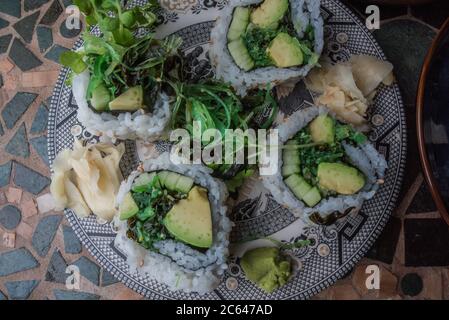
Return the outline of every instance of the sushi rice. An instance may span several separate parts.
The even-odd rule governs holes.
[[[352,165],[360,170],[366,177],[366,182],[361,191],[353,195],[342,195],[326,198],[320,201],[317,205],[312,208],[307,206],[293,194],[289,187],[284,182],[281,172],[282,164],[282,149],[279,147],[279,157],[277,174],[262,176],[263,185],[269,190],[277,202],[286,206],[295,216],[300,217],[310,223],[314,223],[309,219],[312,214],[317,213],[323,218],[336,211],[343,213],[350,208],[360,209],[364,201],[373,197],[379,186],[385,174],[387,167],[387,163],[383,156],[368,141],[356,147],[343,142],[343,147]],[[307,107],[309,108],[299,110],[294,113],[276,128],[279,130],[279,145],[283,145],[310,122],[321,114],[329,114],[334,118],[336,117],[327,109],[323,107]]]
[[[217,19],[214,27],[211,32],[211,42],[209,53],[211,63],[215,70],[215,74],[217,78],[232,84],[238,94],[245,96],[248,90],[258,88],[266,88],[267,84],[276,85],[289,80],[304,78],[314,66],[313,64],[304,65],[300,67],[284,68],[271,67],[259,68],[246,72],[242,70],[236,65],[227,48],[227,33],[233,17],[233,11],[235,7],[253,5],[261,3],[264,0],[230,0],[230,2]],[[290,0],[291,17],[298,37],[302,38],[307,27],[310,23],[314,27],[315,41],[313,51],[320,57],[323,47],[323,21],[320,12],[320,0]]]
[[[227,267],[229,236],[232,226],[232,222],[227,216],[227,208],[225,204],[228,194],[227,190],[223,182],[210,176],[211,170],[202,165],[176,165],[170,162],[169,152],[165,152],[155,159],[148,160],[143,163],[143,171],[138,170],[131,173],[127,180],[123,182],[118,192],[117,199],[118,205],[122,202],[125,196],[131,189],[134,180],[143,172],[149,172],[163,170],[169,170],[193,178],[195,183],[207,189],[211,206],[213,231],[213,242],[211,247],[204,253],[196,250],[185,244],[174,240],[163,240],[154,244],[160,253],[147,250],[133,240],[128,238],[127,233],[128,228],[127,221],[121,221],[117,215],[114,219],[114,225],[118,231],[114,245],[127,255],[127,262],[132,273],[137,273],[142,276],[150,278],[166,285],[173,291],[181,290],[185,292],[195,292],[203,294],[216,288],[220,284],[220,279]]]
[[[99,113],[90,108],[86,98],[86,94],[90,78],[89,70],[83,72],[73,77],[72,88],[75,99],[78,106],[77,118],[81,123],[90,133],[100,136],[103,141],[114,141],[117,139],[135,139],[139,138],[149,141],[154,141],[159,139],[164,136],[166,132],[166,128],[171,116],[169,98],[165,94],[161,93],[153,107],[153,113],[143,113],[142,110],[132,112],[121,112],[117,115],[106,112]]]

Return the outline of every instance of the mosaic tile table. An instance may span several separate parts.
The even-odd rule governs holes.
[[[41,213],[50,184],[46,140],[46,128],[49,99],[60,68],[58,61],[60,53],[71,48],[79,33],[65,28],[65,7],[71,4],[71,0],[0,0],[0,299],[141,299],[142,297],[119,283],[106,271],[102,270],[77,239],[61,212]],[[436,32],[449,13],[449,2],[442,0],[423,7],[381,7],[381,29],[373,32],[388,58],[395,65],[395,73],[401,89],[406,107],[409,139],[408,160],[402,195],[394,214],[382,235],[367,256],[346,277],[313,299],[449,299],[449,229],[440,218],[423,178],[420,167],[415,139],[415,95],[418,77],[425,54]],[[65,269],[68,264],[76,264],[82,273],[80,291],[68,291],[65,287]],[[381,270],[380,290],[367,290],[365,286],[365,268],[366,264],[377,264]],[[367,1],[349,1],[345,1],[362,16]]]

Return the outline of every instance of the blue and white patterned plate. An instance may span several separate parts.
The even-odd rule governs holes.
[[[401,184],[406,157],[406,125],[401,97],[397,84],[390,87],[381,87],[371,112],[373,128],[369,136],[379,151],[384,154],[389,164],[384,183],[374,198],[366,202],[359,213],[350,215],[330,226],[307,226],[271,198],[256,177],[249,179],[242,188],[230,214],[236,225],[231,234],[232,246],[228,270],[220,286],[212,292],[203,296],[170,291],[165,285],[130,273],[125,260],[125,253],[115,248],[113,243],[115,235],[110,224],[97,221],[94,216],[81,220],[70,210],[64,211],[78,237],[100,264],[126,285],[148,298],[159,299],[302,299],[310,297],[331,285],[346,274],[365,254],[382,231],[394,208]],[[209,36],[214,21],[228,0],[160,0],[167,9],[160,13],[164,23],[157,29],[160,37],[176,33],[184,39],[183,50],[190,63],[188,70],[193,80],[214,76],[207,56]],[[292,251],[298,266],[294,278],[285,286],[271,294],[267,294],[246,280],[239,265],[239,257],[246,249],[260,245],[261,239],[268,236],[285,241],[304,238],[313,239],[310,246]],[[325,54],[334,62],[345,61],[353,54],[366,54],[385,59],[383,52],[361,20],[338,0],[322,0],[322,13],[325,23]],[[59,151],[72,146],[74,137],[86,139],[95,139],[76,121],[76,105],[70,88],[64,84],[69,72],[64,68],[61,72],[52,97],[49,119],[48,149],[51,162]],[[311,95],[300,82],[289,96],[280,100],[281,110],[287,115],[313,101]],[[134,141],[126,141],[127,151],[121,164],[124,176],[134,169],[139,161]],[[75,49],[83,43],[78,40]]]

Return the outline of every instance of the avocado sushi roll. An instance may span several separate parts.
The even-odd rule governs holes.
[[[276,174],[262,177],[265,186],[279,203],[284,205],[296,215],[312,222],[323,223],[332,215],[339,217],[354,209],[359,209],[365,200],[372,198],[382,182],[387,166],[387,162],[368,140],[366,136],[349,125],[341,123],[324,108],[310,107],[293,113],[285,122],[278,126],[280,147],[278,169]]]
[[[155,159],[147,160],[140,169],[133,172],[122,184],[117,196],[118,214],[114,219],[114,225],[117,230],[115,245],[127,255],[127,261],[132,271],[168,286],[171,290],[177,291],[205,293],[214,289],[220,283],[220,278],[227,267],[229,235],[232,225],[226,214],[227,210],[225,203],[227,196],[225,184],[209,175],[211,170],[201,165],[176,165],[170,162],[169,153],[164,153]]]
[[[212,65],[215,69],[216,77],[232,84],[239,94],[245,95],[248,90],[256,88],[265,88],[267,84],[276,85],[289,80],[305,77],[308,73],[317,63],[323,48],[323,22],[320,12],[320,0],[231,0],[228,6],[218,18],[211,32],[211,47],[209,53]]]
[[[73,96],[77,105],[77,119],[91,134],[102,137],[103,141],[114,141],[118,139],[141,139],[149,141],[155,141],[165,136],[171,115],[169,98],[163,83],[170,77],[179,75],[181,63],[180,47],[183,40],[176,36],[170,36],[163,39],[157,38],[153,32],[148,32],[159,25],[158,14],[161,8],[157,0],[139,4],[128,1],[113,1],[79,1],[80,5],[79,10],[85,17],[87,27],[82,34],[82,46],[75,51],[67,51],[61,54],[60,63],[70,69],[65,80],[68,85],[72,85]]]

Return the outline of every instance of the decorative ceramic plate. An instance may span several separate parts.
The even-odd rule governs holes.
[[[81,220],[70,210],[64,211],[78,237],[100,264],[125,284],[144,296],[155,299],[304,299],[313,296],[345,275],[366,253],[383,229],[395,205],[402,179],[406,153],[406,130],[403,106],[397,84],[390,87],[381,87],[370,116],[373,127],[369,137],[376,147],[386,158],[389,164],[384,183],[373,199],[366,202],[360,212],[345,217],[330,226],[310,226],[297,219],[287,210],[273,200],[256,177],[250,178],[241,189],[230,214],[235,224],[231,237],[231,256],[228,270],[218,288],[204,296],[170,291],[164,284],[130,273],[125,260],[125,254],[114,247],[115,234],[110,224],[98,221],[94,216]],[[175,33],[183,38],[183,51],[190,63],[188,70],[192,79],[199,79],[213,76],[207,53],[210,32],[215,19],[226,5],[227,0],[161,0],[162,5],[167,9],[161,12],[162,24],[157,31],[160,37]],[[269,295],[244,278],[239,264],[239,257],[248,248],[258,246],[260,239],[268,236],[281,240],[290,241],[295,239],[308,238],[312,240],[312,245],[294,250],[297,269],[294,278],[280,289]],[[322,15],[325,22],[325,54],[334,62],[345,61],[353,54],[366,54],[385,59],[381,49],[362,21],[338,0],[322,0]],[[52,97],[48,129],[49,156],[52,161],[60,150],[73,146],[73,138],[94,139],[76,120],[77,107],[70,89],[65,83],[69,71],[64,68],[61,72]],[[289,95],[279,100],[282,113],[287,116],[296,110],[312,103],[313,98],[300,81]],[[125,177],[139,162],[134,141],[126,141],[127,151],[121,164],[121,168]],[[75,44],[75,50],[82,44],[81,40]]]

